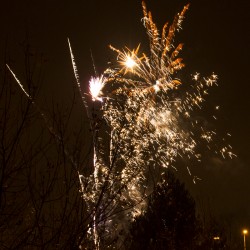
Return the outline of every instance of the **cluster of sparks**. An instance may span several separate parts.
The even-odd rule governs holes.
[[[131,208],[129,212],[132,218],[138,215],[144,205],[143,199],[147,193],[147,187],[151,185],[150,181],[156,182],[160,179],[148,180],[152,172],[161,172],[160,168],[170,167],[177,157],[196,157],[199,161],[202,155],[196,151],[200,140],[206,141],[208,150],[216,132],[207,130],[197,121],[192,118],[191,114],[196,108],[201,109],[209,88],[217,84],[217,77],[214,73],[209,77],[205,78],[196,73],[193,78],[192,90],[178,96],[178,90],[182,83],[175,76],[176,72],[184,67],[182,60],[178,55],[184,44],[173,45],[175,32],[179,30],[185,13],[189,6],[185,6],[181,13],[176,15],[171,25],[165,24],[161,34],[153,21],[151,13],[147,11],[146,4],[142,2],[144,16],[143,22],[148,34],[150,43],[150,56],[140,52],[140,46],[133,50],[126,48],[122,51],[110,46],[111,49],[117,53],[120,67],[106,69],[101,77],[91,78],[90,83],[90,92],[93,101],[101,101],[103,117],[110,129],[110,145],[109,149],[110,155],[109,162],[105,161],[105,157],[100,153],[96,160],[94,168],[98,170],[98,174],[93,175],[92,183],[98,183],[97,188],[84,193],[84,198],[94,205],[103,191],[103,183],[106,183],[107,199],[111,197],[110,208],[105,211],[99,211],[99,215],[104,214],[108,218],[115,210]],[[233,157],[230,145],[218,150],[224,157],[228,156]],[[193,182],[200,178],[193,176]],[[191,174],[189,167],[187,171]]]
[[[89,83],[89,91],[93,102],[101,102],[101,119],[108,125],[109,143],[105,142],[95,125],[92,126],[94,152],[93,173],[88,176],[79,175],[82,196],[88,207],[93,219],[89,231],[97,249],[99,248],[99,235],[109,235],[112,239],[112,233],[118,230],[122,223],[116,214],[124,213],[126,217],[131,219],[140,214],[145,203],[144,199],[149,193],[150,188],[158,182],[163,169],[172,166],[177,157],[197,158],[198,162],[202,158],[199,150],[200,140],[210,149],[216,132],[207,130],[200,122],[192,117],[192,112],[201,108],[210,87],[217,84],[217,77],[214,73],[209,77],[205,78],[196,73],[193,77],[192,88],[184,93],[180,89],[183,84],[180,80],[176,78],[176,73],[184,67],[183,59],[178,56],[184,44],[174,45],[175,34],[181,27],[182,22],[189,5],[185,6],[182,11],[175,16],[172,24],[165,23],[161,33],[158,29],[146,7],[142,1],[143,13],[143,22],[149,38],[150,51],[149,56],[140,52],[140,46],[133,50],[127,49],[119,50],[110,45],[111,50],[116,51],[119,66],[106,69],[100,77],[92,77]],[[221,149],[216,152],[224,157],[234,157],[230,146],[225,146]],[[70,46],[70,51],[74,70],[79,89],[80,84],[72,51]],[[85,106],[88,110],[83,94],[82,96]],[[194,182],[198,179],[195,175]],[[108,158],[105,152],[109,152]]]

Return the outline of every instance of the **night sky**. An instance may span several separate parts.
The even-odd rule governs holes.
[[[218,131],[222,133],[228,132],[232,135],[228,140],[238,157],[236,159],[223,161],[216,159],[206,162],[197,172],[202,180],[195,185],[184,170],[179,173],[186,182],[194,196],[210,204],[211,209],[218,215],[231,221],[239,234],[242,227],[246,225],[250,228],[250,111],[249,113],[250,103],[249,93],[250,89],[249,72],[250,44],[250,17],[248,0],[190,0],[191,6],[182,25],[183,29],[176,37],[176,43],[183,42],[184,46],[182,54],[186,67],[185,71],[191,74],[198,72],[205,76],[215,72],[219,78],[218,82],[219,86],[212,91],[208,101],[220,106],[218,117],[216,124]],[[6,40],[9,53],[13,61],[14,70],[19,74],[22,70],[22,42],[28,40],[34,50],[43,53],[46,59],[46,66],[43,91],[48,91],[63,100],[74,79],[67,43],[67,37],[70,38],[79,72],[82,85],[87,87],[90,76],[94,74],[91,52],[93,56],[96,69],[99,74],[106,68],[109,61],[115,59],[115,53],[108,48],[109,43],[118,48],[126,46],[132,49],[141,43],[141,50],[147,50],[147,37],[141,21],[142,15],[141,1],[137,0],[118,1],[113,0],[69,1],[47,0],[39,1],[13,0],[2,3],[0,8],[1,48],[1,58],[5,48]],[[174,14],[181,10],[186,1],[178,0],[146,0],[147,8],[152,11],[155,22],[161,27],[167,21],[172,21]],[[188,84],[190,76],[181,72],[180,77],[183,83]]]

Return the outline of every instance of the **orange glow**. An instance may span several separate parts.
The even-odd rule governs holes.
[[[248,234],[248,230],[246,229],[245,229],[242,231],[244,235]]]

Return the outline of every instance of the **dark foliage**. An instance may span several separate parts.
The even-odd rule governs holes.
[[[164,180],[163,184],[157,186],[149,198],[147,210],[133,222],[131,229],[131,242],[130,249],[174,249],[178,250],[191,249],[195,249],[198,244],[199,223],[196,217],[195,204],[193,199],[185,188],[185,187],[171,172],[167,172],[164,176]]]

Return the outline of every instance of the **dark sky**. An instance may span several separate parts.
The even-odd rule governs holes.
[[[215,160],[211,163],[206,165],[199,171],[202,181],[195,185],[189,185],[195,196],[200,197],[210,204],[213,210],[227,218],[231,218],[240,230],[240,226],[250,225],[250,129],[250,100],[249,96],[250,84],[249,78],[250,38],[250,16],[249,9],[250,5],[248,0],[190,0],[191,5],[183,24],[183,30],[176,36],[176,41],[184,43],[183,57],[190,73],[200,72],[203,76],[215,72],[219,78],[219,87],[211,93],[210,100],[220,107],[218,126],[218,131],[229,132],[232,136],[229,141],[238,157],[231,161],[220,162]],[[7,40],[9,51],[17,72],[22,70],[20,66],[22,51],[22,43],[27,38],[34,49],[43,53],[47,59],[45,75],[45,87],[63,95],[73,81],[72,69],[67,44],[67,37],[70,38],[78,67],[82,85],[87,85],[89,79],[94,73],[90,51],[92,51],[97,70],[100,74],[106,67],[108,61],[114,58],[114,54],[108,47],[109,43],[120,49],[125,45],[132,49],[141,42],[141,50],[147,48],[147,41],[144,28],[141,21],[142,16],[141,1],[137,0],[120,1],[116,0],[93,0],[89,1],[81,0],[68,1],[50,0],[36,1],[32,0],[10,0],[2,3],[0,8],[1,54],[4,50],[4,45]],[[166,21],[171,21],[173,17],[188,2],[180,0],[146,0],[148,9],[152,10],[154,19],[160,28]],[[184,75],[183,82],[188,81]]]

